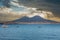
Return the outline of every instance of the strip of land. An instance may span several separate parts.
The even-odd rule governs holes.
[[[5,22],[2,24],[60,24],[59,22]]]

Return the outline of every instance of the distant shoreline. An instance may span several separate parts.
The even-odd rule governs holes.
[[[59,23],[57,22],[58,23],[54,22],[56,23],[50,22],[52,23],[48,22],[6,22],[4,23],[0,23],[1,24],[60,24],[60,21]]]

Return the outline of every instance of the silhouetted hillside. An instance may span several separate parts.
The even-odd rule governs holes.
[[[44,19],[39,16],[35,16],[31,18],[25,16],[17,20],[12,21],[15,22],[56,22],[54,21]]]

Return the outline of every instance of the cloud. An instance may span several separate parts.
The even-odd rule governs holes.
[[[53,12],[54,15],[58,17],[60,17],[59,14],[60,16],[60,10],[59,12],[60,8],[60,0],[19,0],[19,4],[21,4],[25,6],[31,7],[35,7],[39,9],[45,10]]]
[[[4,5],[2,6],[4,7],[0,8],[0,22],[6,21],[10,21],[15,20],[24,16],[26,16],[30,18],[36,16],[37,15],[43,18],[56,21],[60,22],[60,1],[58,0],[53,1],[51,0],[0,0],[0,2]],[[52,12],[48,14],[49,13],[45,13],[48,12]],[[40,12],[43,11],[42,13]],[[46,12],[44,12],[45,10]],[[47,17],[47,15],[48,15],[48,16]]]
[[[25,5],[23,6],[36,8],[43,10],[49,11],[53,12],[54,15],[58,17],[60,17],[60,10],[59,12],[60,8],[60,0],[0,0],[0,2],[2,2],[5,7],[11,7],[11,6],[15,7],[19,7]]]
[[[18,11],[18,12],[12,11],[13,9],[10,8],[4,7],[3,8],[0,8],[0,22],[13,21],[13,20],[16,20],[25,16],[29,17],[30,18],[35,16],[39,16],[43,18],[47,19],[47,17],[49,17],[50,18],[50,15],[52,18],[53,14],[51,12],[47,12],[47,14],[46,14],[46,11],[42,11],[42,14],[41,11],[37,11],[36,8],[27,8],[27,10],[29,10],[29,11]],[[31,10],[31,11],[30,11]],[[49,15],[48,15],[49,14]],[[48,15],[48,16],[47,15]]]
[[[11,8],[5,8],[7,7],[3,8],[5,7],[1,8],[0,9],[0,22],[3,22],[15,20],[19,18],[20,18],[21,15],[20,15],[15,12],[13,12]]]

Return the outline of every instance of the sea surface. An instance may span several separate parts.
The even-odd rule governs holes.
[[[0,40],[60,40],[60,24],[12,24],[6,25],[7,27],[6,28],[1,26],[4,26],[0,24]]]

